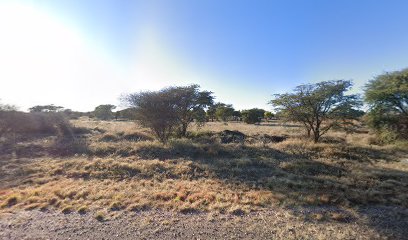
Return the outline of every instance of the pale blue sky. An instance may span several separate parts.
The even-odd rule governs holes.
[[[297,84],[335,79],[353,79],[355,83],[354,91],[360,91],[363,84],[377,74],[408,67],[408,16],[406,12],[408,1],[387,0],[340,0],[336,1],[310,0],[251,1],[229,0],[155,0],[133,1],[98,0],[56,0],[16,1],[0,0],[0,78],[1,82],[0,97],[3,103],[17,104],[23,110],[34,105],[52,103],[76,110],[87,111],[100,104],[119,104],[118,98],[122,93],[158,89],[171,85],[201,84],[202,89],[213,91],[218,101],[232,104],[239,109],[255,107],[270,109],[267,103],[272,94],[292,90]]]

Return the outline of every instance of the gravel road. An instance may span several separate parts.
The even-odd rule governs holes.
[[[186,214],[154,210],[139,212],[120,212],[115,216],[103,221],[98,221],[93,213],[82,214],[74,213],[66,214],[51,211],[43,212],[35,210],[31,211],[21,211],[13,213],[7,213],[0,216],[0,239],[120,239],[267,239],[408,239],[408,209],[399,209],[388,207],[373,207],[357,210],[358,217],[351,217],[347,221],[322,220],[312,220],[304,217],[316,213],[325,213],[328,209],[315,207],[307,209],[286,209],[280,208],[251,213],[241,216],[228,214],[190,213]]]

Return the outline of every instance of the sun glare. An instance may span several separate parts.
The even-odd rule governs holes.
[[[77,30],[41,10],[28,5],[8,3],[0,5],[0,35],[0,65],[2,69],[0,76],[6,87],[2,92],[3,100],[20,104],[19,97],[24,96],[35,96],[29,104],[48,104],[49,99],[58,99],[55,103],[79,108],[84,110],[79,101],[75,103],[74,97],[87,96],[90,90],[95,90],[102,92],[113,88],[105,88],[108,83],[118,78],[119,73],[102,53],[96,52],[88,40]],[[22,110],[29,106],[22,105]],[[104,100],[98,99],[95,103]]]
[[[188,68],[179,61],[176,55],[171,53],[168,46],[159,41],[160,38],[154,27],[136,27],[135,31],[142,32],[140,39],[135,39],[133,47],[134,51],[130,63],[125,66],[120,66],[112,56],[95,44],[95,40],[87,37],[79,30],[67,24],[44,10],[26,4],[2,3],[0,9],[0,53],[0,65],[3,69],[0,73],[0,79],[5,82],[6,87],[1,94],[4,101],[16,103],[23,110],[33,105],[40,104],[49,104],[49,99],[54,99],[58,101],[53,103],[80,110],[93,110],[85,109],[81,102],[85,97],[88,103],[97,105],[101,102],[117,102],[119,95],[124,92],[142,90],[156,90],[166,86],[181,84],[200,83],[200,77],[187,70]],[[30,105],[24,105],[27,101],[22,104],[18,96],[34,96],[30,101]],[[91,93],[99,92],[91,97]],[[72,98],[78,96],[78,101]]]

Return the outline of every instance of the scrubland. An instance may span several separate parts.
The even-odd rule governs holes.
[[[405,222],[408,218],[406,212],[408,205],[408,144],[403,142],[390,145],[382,145],[362,126],[357,133],[331,132],[323,137],[321,143],[314,143],[304,138],[303,129],[295,124],[273,121],[256,125],[252,125],[235,122],[210,122],[201,128],[191,127],[187,138],[170,140],[166,146],[154,140],[150,131],[133,122],[109,121],[97,121],[83,119],[71,121],[75,127],[70,138],[51,136],[32,136],[16,140],[11,144],[4,144],[0,158],[0,211],[2,215],[23,211],[60,212],[64,214],[83,214],[104,221],[132,212],[169,211],[179,214],[202,213],[220,215],[244,216],[274,209],[296,213],[302,220],[320,223],[335,222],[347,224],[370,215],[361,210],[370,207],[388,208],[395,212],[391,221]],[[404,236],[403,224],[398,231],[380,237]],[[298,209],[316,209],[303,212]]]

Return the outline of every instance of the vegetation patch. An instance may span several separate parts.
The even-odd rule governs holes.
[[[73,148],[71,154],[51,155],[39,155],[30,159],[6,157],[1,160],[1,211],[42,209],[57,210],[68,214],[75,211],[82,214],[89,212],[101,212],[100,220],[111,214],[118,214],[122,211],[143,211],[151,209],[162,209],[183,212],[207,211],[240,215],[267,208],[282,206],[332,206],[348,208],[373,204],[408,206],[407,198],[408,166],[396,160],[400,156],[406,155],[406,149],[398,145],[368,146],[367,133],[359,133],[350,137],[336,133],[325,135],[320,143],[315,143],[297,136],[291,128],[277,128],[276,133],[270,132],[260,133],[265,126],[259,125],[225,125],[217,123],[191,133],[185,138],[169,140],[166,145],[156,141],[135,141],[121,140],[104,142],[100,141],[101,133],[92,133],[87,139],[86,153]],[[108,134],[120,139],[135,132],[129,130],[134,123],[117,122],[110,124],[101,125],[106,131],[104,135]],[[241,129],[246,139],[243,143],[235,142],[221,144],[214,140],[228,127],[232,129]],[[259,141],[249,142],[249,138],[258,139],[264,134],[271,136],[289,136],[284,141],[265,143]],[[318,221],[329,220],[347,222],[349,218],[322,213],[312,218]],[[26,144],[37,144],[43,147],[41,151],[48,151],[54,142],[30,142]],[[140,135],[148,135],[145,129],[140,129]],[[82,127],[92,128],[94,122]],[[30,150],[38,151],[37,147]],[[325,141],[325,138],[335,140]]]
[[[229,143],[244,143],[246,136],[246,135],[241,132],[237,131],[224,130],[219,134],[220,138],[220,142],[224,144]]]

